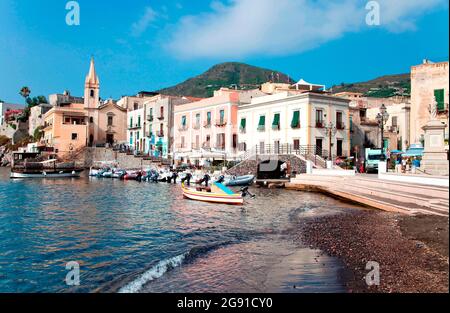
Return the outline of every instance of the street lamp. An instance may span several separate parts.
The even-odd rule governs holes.
[[[381,140],[380,144],[382,153],[381,160],[383,161],[385,160],[385,156],[383,152],[384,146],[384,127],[387,122],[389,118],[389,114],[388,113],[385,105],[383,103],[380,108],[380,112],[377,114],[376,118],[381,128]]]
[[[329,160],[332,161],[332,157],[331,146],[332,136],[336,135],[337,129],[331,121],[330,121],[328,125],[325,126],[325,129],[327,134],[329,138]]]

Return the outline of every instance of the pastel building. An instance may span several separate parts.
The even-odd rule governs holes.
[[[239,156],[238,143],[238,107],[244,103],[249,103],[253,97],[257,97],[264,94],[258,90],[241,91],[222,88],[214,93],[213,97],[190,103],[174,106],[174,144],[175,142],[174,155],[175,159],[180,162],[189,162],[202,164],[205,160],[209,161],[220,160],[234,160]]]
[[[449,61],[434,63],[425,59],[422,64],[411,67],[411,120],[410,143],[416,143],[423,142],[424,138],[424,132],[422,128],[430,120],[429,106],[437,101],[437,116],[439,120],[447,125],[445,132],[445,141],[448,146],[449,128],[448,122],[449,114]]]
[[[198,98],[182,97],[178,97],[155,94],[154,96],[145,98],[141,103],[133,107],[133,110],[128,111],[128,119],[127,142],[130,148],[137,153],[151,156],[167,158],[171,155],[173,143],[174,130],[173,129],[173,112],[174,106],[191,102]]]
[[[59,155],[66,155],[78,149],[88,146],[102,146],[108,144],[122,143],[126,142],[127,114],[127,109],[122,107],[112,100],[102,102],[99,97],[100,91],[100,84],[95,68],[94,61],[92,58],[88,75],[86,77],[85,84],[84,101],[70,102],[58,101],[55,106],[43,115],[44,127],[44,137],[43,143],[54,148]]]
[[[348,156],[350,152],[349,100],[332,96],[314,89],[310,91],[297,92],[285,91],[251,99],[250,103],[240,105],[238,110],[240,150],[243,152],[256,149],[256,153],[282,153],[281,150],[289,146],[290,152],[304,148],[314,148],[320,154],[327,158],[330,145],[329,137],[331,133],[331,147],[332,156]],[[332,122],[330,134],[327,129]]]

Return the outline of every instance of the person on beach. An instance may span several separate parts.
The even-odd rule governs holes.
[[[192,174],[189,172],[187,172],[184,178],[183,177],[181,181],[182,183],[186,182],[186,185],[189,186],[190,186],[190,181],[192,177]]]
[[[401,166],[402,172],[402,173],[406,173],[407,162],[407,158],[405,156],[402,160]]]
[[[282,165],[281,163],[280,170],[284,178],[286,178],[287,174],[287,164],[285,161]]]
[[[177,183],[178,173],[175,171],[173,171],[172,176],[173,183],[175,184]]]

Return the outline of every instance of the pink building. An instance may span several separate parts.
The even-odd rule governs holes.
[[[262,95],[260,90],[244,91],[232,90],[223,88],[215,92],[214,96],[200,101],[174,106],[174,158],[179,162],[186,162],[202,164],[206,160],[210,161],[219,160],[234,160],[238,154],[238,106],[242,103],[249,103],[252,97]]]

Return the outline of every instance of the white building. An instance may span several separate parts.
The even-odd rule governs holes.
[[[318,91],[304,91],[303,93],[287,91],[261,97],[253,98],[250,103],[240,105],[238,111],[240,151],[256,149],[259,154],[269,150],[276,153],[282,153],[294,150],[299,150],[304,148],[313,149],[325,157],[329,156],[330,142],[329,138],[331,133],[331,148],[332,156],[348,156],[350,151],[349,106],[349,100],[335,97]]]

